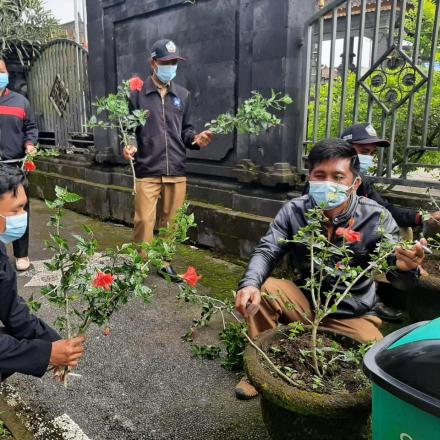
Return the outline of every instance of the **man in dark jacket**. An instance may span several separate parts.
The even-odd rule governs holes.
[[[160,199],[159,217],[158,222],[160,227],[165,226],[171,222],[178,210],[183,206],[186,194],[185,160],[187,148],[197,150],[208,145],[213,137],[209,129],[197,135],[191,121],[191,99],[189,91],[173,81],[177,71],[178,62],[184,60],[174,42],[167,39],[156,41],[151,50],[150,66],[153,73],[143,84],[140,80],[132,88],[130,101],[133,109],[142,109],[148,111],[147,123],[136,132],[137,145],[124,148],[123,155],[128,160],[133,160],[136,173],[135,211],[134,224],[134,242],[151,242],[156,221],[156,213],[158,201]],[[170,264],[158,273],[175,281],[181,280]]]
[[[38,131],[29,102],[25,97],[7,88],[9,77],[8,71],[4,60],[0,58],[0,161],[7,163],[11,166],[16,166],[20,167],[23,163],[19,160],[24,158],[26,154],[32,154],[36,152],[36,147],[38,136]],[[28,254],[29,242],[29,229],[28,227],[22,238],[13,242],[13,250],[16,261],[16,269],[23,271],[28,269],[30,265]],[[29,213],[29,205],[26,205],[26,212]]]
[[[281,209],[270,226],[268,231],[254,250],[236,296],[236,308],[247,320],[250,336],[254,337],[264,331],[275,327],[279,322],[305,321],[301,312],[306,314],[312,311],[310,296],[306,289],[296,286],[303,286],[310,275],[310,262],[309,251],[304,245],[282,241],[289,240],[303,227],[307,225],[306,213],[326,199],[327,207],[324,212],[328,220],[323,232],[337,246],[342,246],[342,239],[334,233],[338,227],[348,227],[361,234],[361,241],[356,244],[356,250],[351,262],[353,266],[367,267],[370,260],[369,256],[375,249],[380,237],[377,233],[379,227],[397,242],[399,235],[399,228],[389,212],[376,202],[355,194],[361,183],[357,153],[353,147],[341,140],[335,139],[319,142],[309,153],[309,194],[289,201]],[[343,331],[359,341],[364,342],[382,339],[379,329],[382,320],[370,313],[376,302],[375,283],[370,277],[365,277],[355,284],[351,291],[351,296],[342,301],[337,310],[322,322],[324,326]],[[398,288],[417,282],[420,266],[424,257],[423,245],[417,244],[412,250],[396,248],[394,259],[397,270],[388,278]],[[298,276],[297,285],[291,281],[269,278],[276,264],[289,252],[295,257],[290,261]],[[249,398],[256,394],[254,389],[242,380],[235,390],[238,398]],[[335,280],[329,280],[324,290],[332,290]],[[261,292],[269,293],[269,298],[262,298]],[[330,197],[336,191],[337,197]]]
[[[17,286],[16,273],[11,266],[4,245],[25,232],[27,225],[27,216],[24,209],[27,199],[24,188],[26,181],[24,174],[18,168],[0,165],[0,320],[4,327],[0,328],[0,381],[17,372],[40,377],[44,375],[49,365],[56,367],[68,366],[75,367],[84,350],[83,346],[84,338],[80,337],[69,340],[63,340],[56,331],[35,316],[30,314],[28,307],[23,299],[17,295]]]

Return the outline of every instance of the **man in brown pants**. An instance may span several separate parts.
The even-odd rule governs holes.
[[[173,41],[166,39],[155,42],[151,50],[150,66],[153,74],[143,82],[138,78],[131,88],[130,102],[132,109],[142,109],[148,111],[147,123],[136,132],[137,146],[124,147],[123,154],[126,159],[135,161],[136,183],[134,229],[134,241],[139,243],[152,241],[156,221],[161,228],[170,223],[184,203],[186,194],[186,181],[185,170],[186,148],[197,150],[210,144],[213,135],[208,129],[197,135],[191,122],[191,104],[189,91],[173,82],[177,70],[178,62],[185,60],[179,54],[178,48]],[[170,264],[158,272],[159,274],[176,282],[181,280]],[[157,220],[158,201],[159,203],[159,215]]]
[[[343,140],[332,139],[316,143],[309,155],[309,193],[286,203],[281,209],[253,253],[244,276],[240,282],[236,300],[236,308],[247,320],[250,336],[254,337],[266,330],[276,327],[279,322],[285,324],[295,321],[304,321],[303,313],[314,319],[310,296],[306,288],[298,288],[306,285],[306,281],[310,276],[310,259],[308,249],[302,244],[287,242],[302,228],[307,225],[307,211],[315,207],[324,205],[328,221],[323,227],[323,231],[335,246],[341,246],[344,240],[334,233],[338,227],[348,227],[361,234],[361,241],[352,249],[354,253],[351,262],[353,266],[367,267],[370,259],[369,255],[374,251],[380,238],[377,232],[379,227],[383,228],[385,235],[397,242],[399,238],[399,228],[389,212],[373,200],[357,196],[356,192],[361,182],[359,160],[355,149]],[[375,282],[369,277],[365,277],[356,283],[351,291],[351,295],[340,303],[337,311],[323,321],[323,325],[346,333],[361,342],[375,341],[382,338],[380,331],[381,320],[370,313],[376,302]],[[395,287],[402,289],[416,283],[420,273],[419,269],[425,253],[421,244],[417,244],[412,250],[397,248],[390,264],[398,269],[389,273],[388,278]],[[296,284],[289,280],[281,280],[269,277],[277,262],[288,252],[292,253],[290,261],[298,276]],[[236,397],[243,399],[254,397],[258,392],[244,378],[236,387]],[[326,278],[322,287],[323,292],[332,290],[336,280]],[[270,294],[262,299],[261,291]]]

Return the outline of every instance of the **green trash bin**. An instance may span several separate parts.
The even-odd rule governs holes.
[[[440,318],[431,321],[417,323],[406,327],[392,333],[376,344],[369,350],[364,358],[364,371],[372,381],[372,412],[373,440],[440,440]]]

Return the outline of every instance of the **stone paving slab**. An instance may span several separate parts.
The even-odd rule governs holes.
[[[188,345],[180,340],[197,312],[198,308],[175,300],[177,288],[153,275],[148,282],[156,287],[156,294],[151,304],[147,305],[134,301],[117,313],[112,322],[110,336],[103,336],[102,331],[94,328],[88,338],[86,355],[76,371],[82,377],[73,377],[67,390],[48,375],[42,379],[15,375],[6,382],[15,389],[22,400],[42,416],[46,422],[68,418],[84,432],[62,438],[101,440],[194,439],[268,439],[261,417],[258,399],[246,402],[236,400],[232,389],[240,377],[224,370],[217,361],[200,361],[192,357]],[[20,292],[26,297],[39,290],[38,285],[45,275],[41,273],[42,263],[49,256],[42,246],[42,240],[47,237],[47,212],[42,202],[32,200],[31,215],[31,259],[37,260],[37,270],[19,276]],[[98,239],[103,239],[106,246],[130,240],[131,232],[129,228],[104,223],[70,212],[66,218],[67,232],[78,232],[81,223],[86,223],[97,231]],[[39,315],[51,323],[56,315],[55,307],[44,301]],[[203,333],[203,340],[215,343],[221,324],[217,322]],[[36,438],[50,440],[43,434],[36,434]]]

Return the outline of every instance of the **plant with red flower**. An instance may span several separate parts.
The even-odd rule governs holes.
[[[202,279],[202,276],[197,274],[195,267],[189,266],[186,273],[181,276],[181,277],[186,283],[192,287],[195,287],[200,279]]]
[[[348,228],[339,227],[336,231],[336,235],[345,238],[343,239],[349,243],[356,243],[361,241],[362,240],[362,236],[360,232],[353,231],[352,229]]]
[[[35,163],[31,161],[25,161],[23,167],[24,170],[28,172],[32,172],[36,170],[36,168],[37,168]]]
[[[103,331],[103,335],[105,336],[109,336],[111,333],[111,331],[109,327],[107,325]]]
[[[92,283],[95,288],[102,288],[107,291],[109,291],[115,279],[111,274],[107,274],[102,272],[98,272]]]
[[[129,87],[132,92],[136,91],[140,92],[142,90],[144,82],[143,83],[142,79],[136,76],[136,77],[131,78],[129,81]]]

